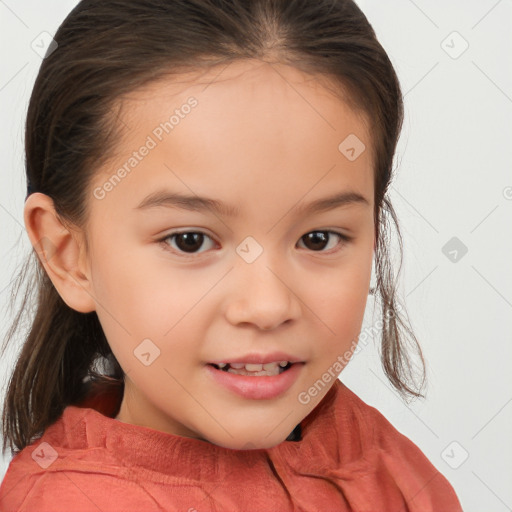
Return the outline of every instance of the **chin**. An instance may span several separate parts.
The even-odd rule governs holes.
[[[237,435],[233,432],[233,436],[227,436],[220,439],[209,439],[208,442],[230,449],[239,450],[269,449],[285,441],[289,434],[288,432],[279,436],[274,432],[272,436],[267,436],[261,439],[261,432],[251,434]],[[290,432],[294,429],[292,428]]]

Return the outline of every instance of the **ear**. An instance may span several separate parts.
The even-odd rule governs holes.
[[[80,235],[67,229],[59,219],[54,207],[53,200],[47,195],[35,192],[29,195],[25,202],[24,213],[24,223],[31,243],[54,286],[65,303],[71,308],[79,312],[86,313],[96,310],[96,306],[92,293],[91,280],[87,277],[90,273],[86,261]]]

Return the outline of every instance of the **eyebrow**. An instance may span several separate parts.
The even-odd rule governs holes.
[[[158,190],[145,197],[138,206],[133,209],[139,210],[146,210],[151,208],[160,207],[178,208],[193,211],[207,211],[231,217],[238,216],[240,212],[239,208],[227,205],[215,199],[193,195],[194,196],[171,192],[167,190]],[[306,215],[330,210],[338,207],[360,205],[370,206],[369,201],[362,195],[354,191],[346,191],[313,201],[295,208],[296,215]]]

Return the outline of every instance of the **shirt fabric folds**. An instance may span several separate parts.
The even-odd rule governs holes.
[[[98,395],[77,405],[67,406],[58,420],[46,429],[43,436],[25,448],[12,459],[0,488],[0,511],[5,512],[118,512],[151,512],[155,511],[186,512],[330,512],[461,512],[462,508],[453,488],[413,442],[403,435],[376,409],[368,405],[337,379],[322,400],[294,431],[299,437],[291,437],[270,449],[232,450],[203,441],[162,432],[146,427],[119,422],[108,405],[109,395]]]

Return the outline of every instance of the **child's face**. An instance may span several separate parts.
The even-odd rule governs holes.
[[[132,94],[120,113],[126,131],[112,164],[101,169],[91,187],[90,247],[89,276],[97,313],[112,350],[127,376],[119,420],[183,436],[197,438],[230,448],[271,447],[285,440],[296,425],[313,410],[336,380],[361,329],[369,287],[374,246],[372,165],[368,133],[362,120],[314,79],[290,67],[246,60],[210,71],[194,83],[172,77]],[[295,377],[289,388],[272,398],[241,396],[217,381],[209,362],[241,359],[248,354],[268,355],[278,350],[306,363],[292,366]],[[159,191],[211,198],[239,212],[230,216],[208,210],[161,206],[136,208],[147,196]],[[301,214],[296,209],[313,201],[351,190],[367,199],[317,213]],[[337,147],[352,133],[366,145],[366,149],[352,162]],[[173,232],[202,232],[205,236],[174,237],[159,241]],[[336,231],[355,238],[349,242],[329,233],[306,234],[319,231]],[[220,373],[224,378],[242,379],[230,373]],[[250,376],[255,382],[268,377]]]

